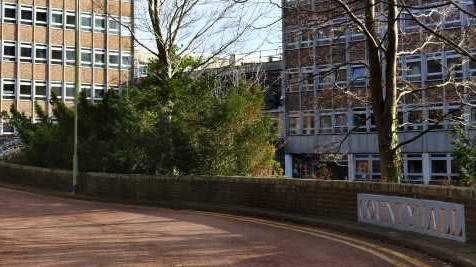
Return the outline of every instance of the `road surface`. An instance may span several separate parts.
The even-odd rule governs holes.
[[[0,266],[274,266],[380,266],[449,266],[430,257],[411,251],[314,227],[307,227],[253,218],[203,212],[110,204],[58,198],[0,188]]]

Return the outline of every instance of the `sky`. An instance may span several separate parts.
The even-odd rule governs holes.
[[[255,58],[261,57],[266,58],[270,55],[277,55],[281,53],[281,10],[274,4],[257,0],[248,0],[250,1],[235,7],[227,13],[227,19],[213,27],[209,34],[202,39],[205,39],[193,47],[193,53],[201,54],[213,53],[218,46],[233,37],[239,30],[237,25],[252,25],[234,45],[223,52],[223,57],[227,58],[230,54],[243,55],[242,57]],[[199,30],[205,23],[209,22],[209,18],[215,16],[218,12],[222,11],[224,6],[229,4],[231,0],[203,0],[194,9],[193,20],[190,27],[184,31],[180,39],[183,43],[187,43],[188,38]],[[135,13],[136,35],[139,41],[153,50],[155,45],[153,40],[153,36],[148,28],[150,25],[148,18],[147,5],[147,0],[135,0]],[[147,51],[143,48],[139,48],[139,51]],[[165,1],[172,3],[172,0]]]

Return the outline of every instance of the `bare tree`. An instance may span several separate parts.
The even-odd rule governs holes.
[[[199,62],[195,67],[203,66],[214,60],[217,56],[230,53],[235,49],[246,49],[251,50],[256,49],[262,44],[249,42],[248,38],[258,33],[264,34],[268,24],[263,18],[267,12],[265,7],[269,8],[269,4],[256,2],[237,2],[226,0],[211,1],[207,0],[143,0],[143,14],[136,23],[136,31],[141,31],[152,37],[153,48],[146,42],[141,41],[139,36],[135,36],[138,44],[150,52],[160,65],[159,78],[167,79],[172,77],[183,68],[183,60],[192,57]]]
[[[328,32],[334,32],[333,38],[341,38],[335,33],[347,30],[363,33],[366,45],[367,57],[366,62],[359,62],[368,68],[369,96],[367,100],[352,92],[351,88],[334,83],[333,89],[341,89],[356,102],[362,100],[372,108],[377,134],[382,179],[386,181],[399,181],[401,168],[400,150],[403,146],[416,140],[428,132],[438,128],[441,122],[455,115],[456,111],[452,110],[433,119],[430,126],[413,137],[405,140],[399,140],[397,132],[399,126],[397,108],[407,97],[417,97],[423,91],[435,89],[454,90],[451,94],[456,95],[461,105],[472,105],[468,99],[468,95],[475,94],[475,81],[461,79],[457,74],[462,68],[465,61],[455,64],[442,71],[444,76],[441,80],[423,87],[403,79],[401,73],[409,70],[400,68],[400,60],[407,56],[428,52],[437,52],[452,50],[456,53],[464,56],[467,60],[475,62],[476,58],[467,48],[472,39],[469,27],[461,31],[452,29],[447,22],[451,20],[456,11],[458,15],[460,11],[474,18],[474,11],[466,10],[461,1],[422,1],[386,0],[385,1],[371,0],[358,1],[354,0],[324,0],[315,2],[313,7],[309,2],[288,2],[283,8],[285,24],[298,25],[302,34],[314,28],[314,35],[324,35]],[[325,74],[339,76],[339,69],[343,66],[357,63],[343,60]],[[414,28],[414,32],[406,32],[402,25],[410,24]],[[325,79],[321,71],[319,79]],[[288,82],[288,87],[293,85]],[[400,43],[402,39],[406,42]]]

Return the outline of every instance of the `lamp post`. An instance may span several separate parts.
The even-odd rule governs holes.
[[[74,139],[73,144],[73,172],[72,191],[74,195],[77,192],[78,178],[78,107],[80,83],[80,61],[81,59],[80,54],[81,50],[80,43],[80,16],[80,0],[76,0],[76,29],[75,33],[76,37],[75,54],[75,75],[74,98]]]

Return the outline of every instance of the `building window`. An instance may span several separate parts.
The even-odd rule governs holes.
[[[295,115],[289,115],[288,120],[288,124],[289,134],[292,135],[296,135],[299,133],[300,129],[300,118],[298,115],[294,114]]]
[[[15,61],[16,59],[16,44],[13,42],[4,42],[3,47],[3,60],[8,61]]]
[[[367,72],[367,70],[365,66],[353,66],[351,70],[350,84],[351,84],[354,86],[365,86],[366,82]]]
[[[319,117],[319,129],[321,133],[328,133],[332,132],[332,115],[328,114],[321,114]]]
[[[48,22],[48,17],[47,13],[48,13],[46,8],[36,8],[35,11],[35,25],[39,25],[46,26]]]
[[[437,58],[428,58],[427,61],[427,80],[431,81],[434,80],[441,80],[442,78],[442,68],[441,59]]]
[[[448,126],[448,128],[453,129],[456,125],[460,125],[465,123],[465,117],[464,112],[461,108],[457,107],[449,107],[447,113],[448,114],[449,114],[446,119]],[[471,116],[471,114],[468,115]]]
[[[443,121],[444,117],[444,113],[442,108],[438,109],[430,109],[428,112],[428,121],[429,127],[431,127],[434,129],[442,129],[444,125]]]
[[[311,135],[315,133],[315,129],[314,114],[313,112],[306,112],[305,114],[304,112],[303,122],[303,126],[302,133],[305,135]]]
[[[352,130],[356,132],[366,132],[367,130],[367,115],[365,110],[354,110],[353,119],[353,126],[354,126]]]
[[[62,98],[63,94],[63,88],[61,83],[57,82],[53,82],[50,87],[51,93],[51,97],[55,96],[56,97],[60,99]]]
[[[110,18],[109,19],[109,33],[118,35],[120,31],[120,26],[121,26],[119,22],[119,18],[117,17],[112,17]]]
[[[33,23],[33,8],[31,7],[21,6],[20,12],[21,24],[32,25]]]
[[[95,20],[94,27],[95,25],[94,30],[97,32],[105,32],[106,24],[106,20],[105,16],[101,15],[95,15]]]
[[[66,84],[65,87],[65,100],[70,101],[74,99],[74,90],[75,86],[72,84]]]
[[[3,93],[2,91],[3,99],[13,99],[15,98],[16,88],[16,84],[15,80],[3,80],[2,87]]]
[[[66,56],[66,64],[69,65],[74,65],[76,61],[76,55],[75,48],[73,47],[67,47],[65,52]]]
[[[104,66],[106,62],[106,59],[105,50],[101,49],[97,49],[95,50],[94,51],[94,58],[95,66]]]
[[[412,111],[409,111],[408,114],[408,130],[421,130],[423,127],[423,114],[421,110],[416,110]]]
[[[95,100],[99,100],[103,99],[103,98],[105,94],[105,87],[101,85],[95,85],[94,88],[94,98]]]
[[[318,73],[318,88],[321,89],[327,87],[331,85],[333,81],[333,75],[334,77],[333,70],[329,69],[320,69]]]
[[[117,51],[113,51],[115,52],[110,51],[109,54],[109,66],[114,67],[119,67],[120,59],[119,52]]]
[[[111,92],[111,91],[118,95],[122,94],[121,93],[120,87],[118,86],[110,86],[109,88],[109,92]]]
[[[412,81],[421,81],[422,70],[421,67],[421,60],[420,56],[410,56],[406,58],[406,69],[405,67],[406,75],[406,79]]]
[[[4,5],[3,14],[4,20],[5,22],[16,23],[17,21],[17,7],[16,5],[6,4]]]
[[[83,13],[81,16],[81,29],[84,31],[92,31],[92,15],[87,13]]]
[[[124,36],[130,36],[131,34],[131,19],[128,17],[122,17],[121,25],[122,23],[121,31],[121,35]]]
[[[92,66],[92,53],[91,49],[82,49],[81,52],[81,64],[84,66]]]
[[[69,29],[74,29],[76,26],[76,16],[75,12],[71,12],[69,11],[67,12],[66,13],[66,28]]]
[[[381,176],[379,155],[355,155],[355,179],[359,181],[380,180]]]
[[[47,92],[47,87],[45,82],[40,82],[36,81],[35,84],[35,98],[43,99],[46,98]]]
[[[470,75],[473,77],[476,77],[476,61],[474,61],[470,59],[468,64],[469,66]]]
[[[122,54],[122,67],[125,68],[130,68],[132,64],[132,56],[129,54]]]
[[[14,128],[11,124],[4,120],[0,120],[0,133],[6,135],[14,134]]]
[[[62,27],[63,25],[63,12],[59,10],[52,10],[51,13],[51,25],[54,27]]]
[[[299,74],[297,73],[288,73],[287,76],[287,91],[290,92],[295,92],[299,91]]]
[[[335,114],[335,124],[334,128],[336,132],[342,132],[340,133],[347,132],[347,114],[343,113],[338,113],[340,114]]]
[[[445,70],[445,74],[449,79],[449,77],[453,77],[459,79],[463,77],[463,66],[462,57],[458,56],[453,53],[449,54],[451,55],[447,55],[446,66]]]
[[[414,183],[423,183],[423,165],[422,158],[421,154],[406,154],[408,155],[404,155],[404,177],[403,182]]]
[[[63,51],[62,47],[58,46],[53,46],[51,49],[51,63],[54,64],[62,64],[63,58]]]
[[[92,89],[91,85],[84,84],[82,85],[81,86],[81,93],[85,92],[84,93],[87,99],[91,99],[92,97]]]
[[[23,99],[31,99],[32,91],[32,85],[31,81],[21,81],[20,84],[20,98]]]
[[[21,44],[20,51],[20,61],[23,62],[32,62],[32,56],[33,58],[32,51],[32,45],[30,44]]]
[[[47,53],[48,50],[46,45],[35,44],[35,63],[46,63],[47,61],[48,56]]]

